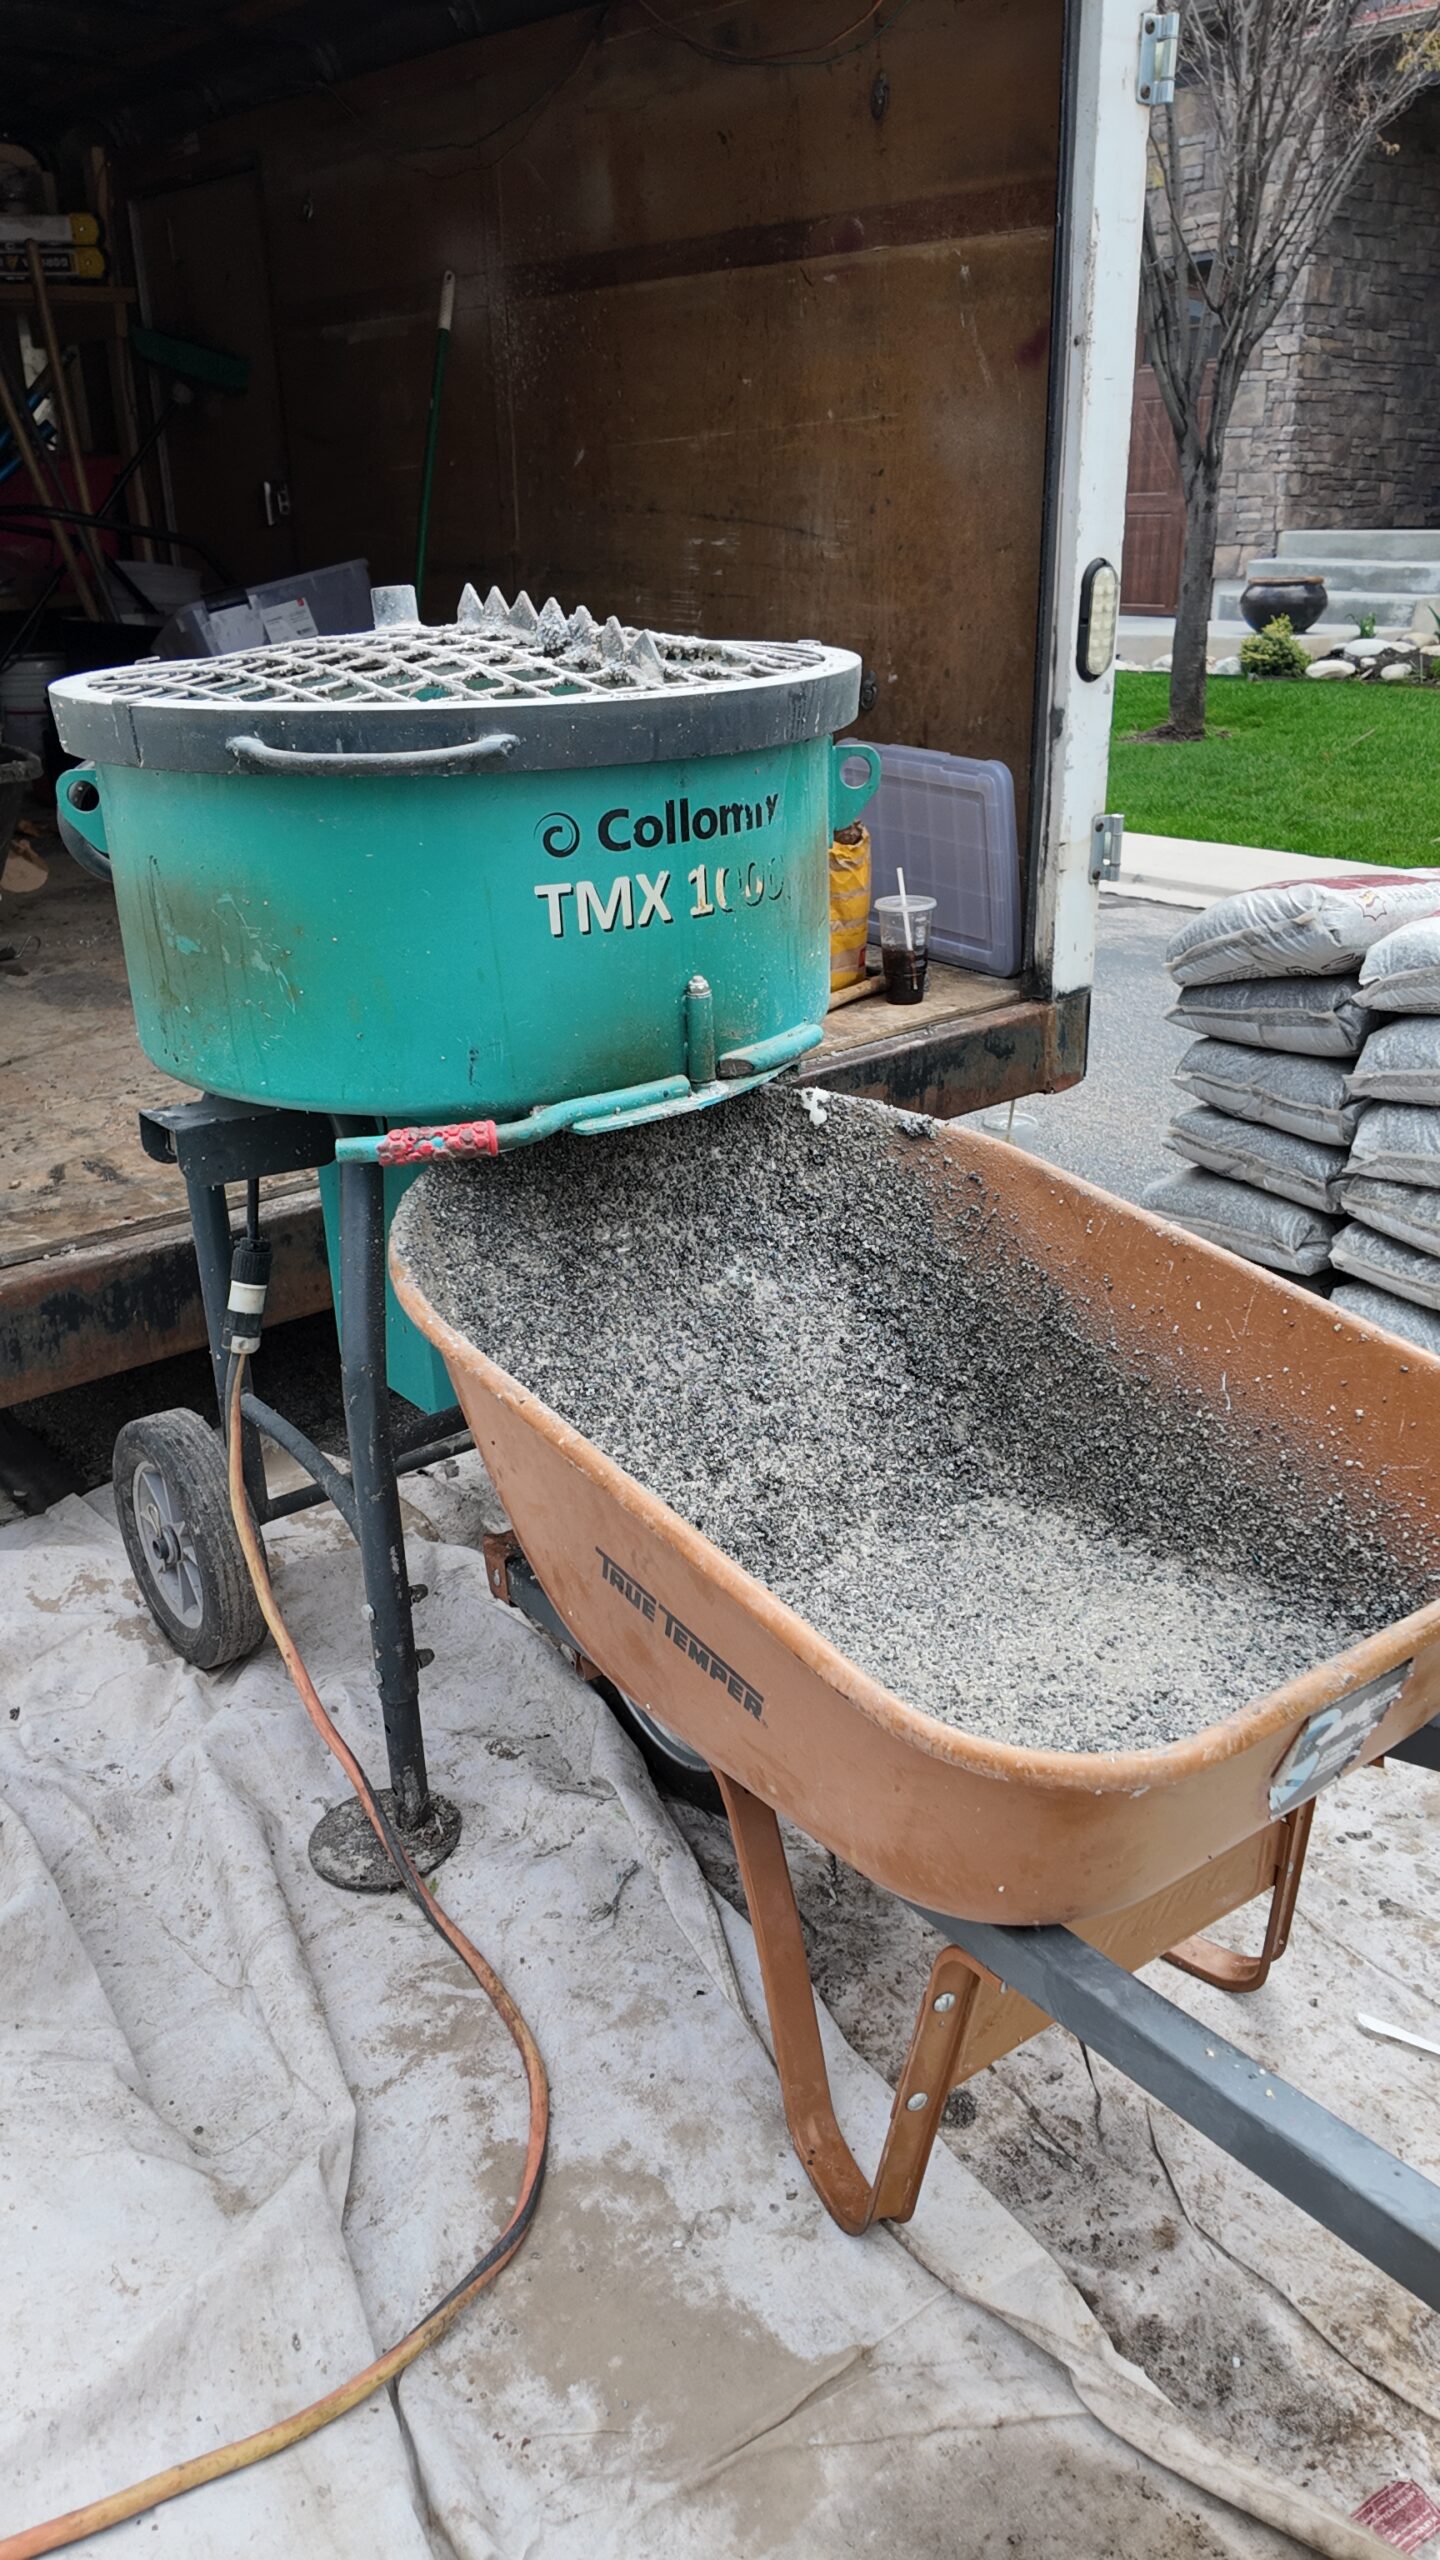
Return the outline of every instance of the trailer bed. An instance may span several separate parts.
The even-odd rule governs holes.
[[[0,944],[13,953],[0,972],[0,1409],[203,1345],[205,1330],[183,1187],[173,1167],[150,1160],[140,1145],[139,1111],[182,1098],[182,1089],[146,1061],[136,1037],[113,898],[108,887],[79,873],[54,839],[37,847],[51,862],[48,886],[28,896],[6,896],[0,915]],[[329,1297],[317,1188],[309,1173],[267,1182],[267,1224],[276,1248],[276,1314],[295,1317],[322,1309]]]

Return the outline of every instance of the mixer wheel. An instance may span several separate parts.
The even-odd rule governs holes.
[[[660,1790],[706,1811],[720,1813],[725,1809],[718,1785],[707,1761],[678,1735],[606,1680],[595,1682],[615,1716],[636,1743]]]
[[[117,1514],[131,1568],[150,1613],[175,1651],[200,1669],[213,1670],[252,1653],[265,1635],[265,1625],[231,1516],[224,1443],[193,1411],[178,1408],[138,1418],[122,1427],[115,1445],[113,1474]]]

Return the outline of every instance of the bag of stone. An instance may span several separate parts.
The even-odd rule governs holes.
[[[1167,1018],[1196,1034],[1247,1046],[1350,1060],[1358,1055],[1375,1019],[1360,1001],[1358,978],[1279,978],[1184,986]]]
[[[1440,1316],[1375,1286],[1357,1282],[1344,1282],[1331,1290],[1329,1305],[1351,1315],[1361,1317],[1440,1358]]]
[[[1347,977],[1375,943],[1412,918],[1440,911],[1440,881],[1384,873],[1357,880],[1327,878],[1263,888],[1219,901],[1182,927],[1167,946],[1166,963],[1176,980],[1185,985],[1300,975]]]
[[[1189,1169],[1150,1184],[1143,1197],[1144,1207],[1245,1258],[1291,1276],[1310,1277],[1325,1267],[1339,1220],[1280,1201],[1241,1183],[1199,1169]]]
[[[1440,1256],[1440,1189],[1394,1183],[1351,1172],[1342,1179],[1339,1188],[1339,1204],[1346,1215],[1419,1250]]]
[[[1278,1129],[1325,1146],[1348,1147],[1354,1138],[1363,1106],[1348,1099],[1346,1066],[1339,1061],[1251,1048],[1203,1038],[1186,1051],[1175,1071],[1175,1081],[1216,1110]]]
[[[1400,1103],[1375,1103],[1362,1107],[1351,1151],[1350,1172],[1394,1183],[1440,1188],[1440,1108]]]
[[[1202,1104],[1182,1113],[1174,1122],[1166,1142],[1170,1150],[1211,1171],[1320,1212],[1333,1212],[1339,1207],[1339,1188],[1348,1160],[1344,1147],[1322,1145],[1271,1127],[1236,1118]]]
[[[1365,1001],[1379,1013],[1440,1015],[1440,911],[1440,901],[1432,894],[1432,913],[1398,925],[1369,948],[1359,973]]]
[[[1429,1309],[1440,1311],[1440,1259],[1356,1221],[1340,1227],[1331,1247],[1331,1260],[1336,1270]]]
[[[1440,1017],[1414,1016],[1378,1021],[1371,1031],[1348,1080],[1350,1097],[1367,1102],[1385,1100],[1440,1108]]]

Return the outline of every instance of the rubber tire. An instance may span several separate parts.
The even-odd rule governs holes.
[[[708,1765],[667,1735],[666,1729],[605,1678],[593,1683],[631,1739],[635,1742],[660,1791],[710,1813],[723,1814],[725,1806],[716,1780]]]
[[[267,1632],[230,1510],[225,1449],[219,1435],[189,1409],[173,1409],[138,1418],[124,1425],[115,1442],[113,1473],[117,1515],[131,1569],[150,1614],[174,1651],[198,1668],[212,1671],[255,1652]],[[182,1511],[198,1570],[202,1605],[199,1623],[190,1627],[177,1617],[159,1588],[135,1506],[134,1479],[142,1461],[163,1474]]]

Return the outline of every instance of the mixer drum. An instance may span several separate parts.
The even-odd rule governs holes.
[[[155,1066],[212,1092],[259,1103],[397,1120],[516,1116],[536,1105],[688,1072],[685,988],[698,975],[711,988],[717,1054],[818,1026],[829,998],[828,849],[834,827],[853,819],[879,780],[875,751],[830,744],[858,702],[859,661],[816,645],[711,643],[636,632],[468,592],[455,627],[390,622],[375,631],[196,661],[154,662],[66,679],[52,690],[61,742],[90,762],[61,781],[61,809],[83,855],[111,867],[140,1042]]]

